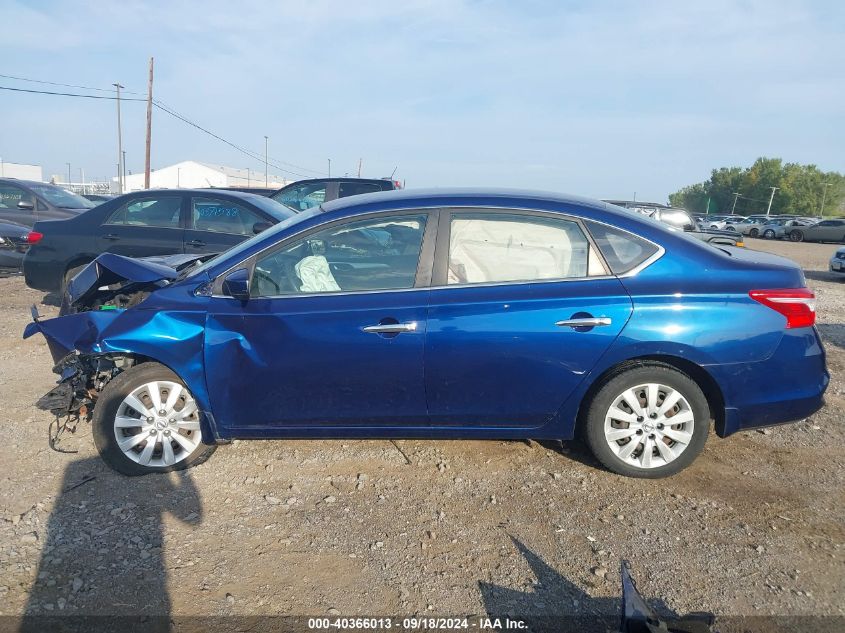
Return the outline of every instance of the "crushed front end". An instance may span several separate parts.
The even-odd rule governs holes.
[[[178,256],[148,261],[131,259],[107,253],[99,257],[76,275],[68,284],[58,318],[42,319],[36,307],[32,307],[33,321],[27,325],[23,335],[25,339],[39,333],[44,336],[55,364],[52,371],[59,376],[58,385],[38,400],[36,407],[51,412],[55,417],[48,434],[51,447],[55,448],[63,432],[74,432],[80,420],[90,421],[98,395],[109,381],[121,372],[140,361],[131,340],[145,336],[139,325],[157,317],[156,311],[136,315],[131,309],[145,301],[150,295],[178,278],[179,270],[197,261],[198,257]]]

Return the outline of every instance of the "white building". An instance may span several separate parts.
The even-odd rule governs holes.
[[[21,164],[5,162],[0,157],[0,177],[15,178],[24,180],[41,181],[43,180],[41,165],[35,165]]]
[[[185,161],[166,167],[150,171],[150,188],[189,188],[254,187],[261,188],[265,187],[265,175],[263,170],[233,168],[225,166],[202,163],[194,161]],[[125,192],[144,190],[144,172],[126,175]],[[277,189],[291,182],[277,176],[270,175],[267,184],[268,188]],[[112,181],[117,182],[116,176]]]

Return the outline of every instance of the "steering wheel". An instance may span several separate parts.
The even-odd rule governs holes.
[[[281,294],[281,289],[278,283],[266,272],[258,268],[255,268],[254,275],[256,281],[267,282],[272,285],[275,289],[275,294]],[[264,294],[263,292],[260,294]]]

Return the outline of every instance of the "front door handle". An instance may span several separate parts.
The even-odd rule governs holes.
[[[383,324],[367,326],[363,328],[363,332],[380,334],[391,333],[395,334],[416,331],[418,326],[417,322],[408,322],[406,323],[399,323]]]
[[[199,240],[190,240],[186,242],[187,245],[195,247],[203,247],[207,244],[203,241]]]
[[[110,240],[115,241],[120,239],[120,236],[116,234],[111,233],[103,236],[106,239]]]
[[[612,324],[611,318],[605,317],[587,317],[585,318],[575,318],[556,322],[555,325],[561,327],[571,327],[575,328],[584,327],[589,327],[608,326]]]

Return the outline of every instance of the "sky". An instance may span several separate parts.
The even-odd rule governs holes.
[[[266,134],[272,163],[289,171],[269,170],[290,179],[325,175],[331,158],[332,175],[356,174],[360,158],[364,177],[395,175],[409,186],[500,186],[550,190],[595,197],[662,201],[682,186],[706,180],[714,167],[748,165],[763,155],[845,173],[845,3],[838,1],[723,0],[691,1],[390,0],[187,2],[174,1],[68,2],[0,0],[0,74],[105,89],[119,81],[136,98],[145,96],[149,57],[155,57],[154,97],[192,121],[239,146],[263,156]],[[6,162],[42,164],[46,176],[84,169],[87,180],[115,175],[117,152],[116,102],[0,91],[0,156]],[[153,111],[152,168],[190,159],[264,171],[264,164],[160,111]],[[130,172],[144,170],[145,103],[122,103],[124,147]],[[59,87],[0,77],[0,86],[106,95],[110,93]]]

